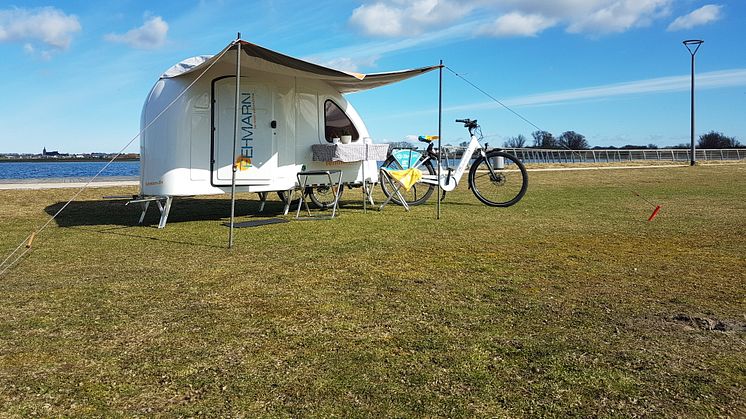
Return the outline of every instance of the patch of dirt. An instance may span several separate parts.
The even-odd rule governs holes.
[[[702,316],[682,314],[676,314],[670,318],[671,321],[683,326],[690,330],[701,330],[727,332],[746,332],[746,323],[742,323],[734,321],[723,320]]]

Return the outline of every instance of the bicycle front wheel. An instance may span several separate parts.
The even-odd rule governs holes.
[[[436,185],[419,182],[411,187],[408,192],[402,187],[399,191],[409,206],[415,206],[425,203],[433,193],[436,187]],[[395,192],[387,182],[381,181],[381,187],[384,194],[387,198],[393,194],[392,201],[399,205],[402,205]],[[422,164],[417,168],[425,175],[435,175],[436,171],[429,159]],[[402,168],[392,155],[383,164],[381,168],[393,170],[401,170]]]
[[[516,204],[524,195],[528,186],[528,176],[525,168],[521,161],[511,154],[496,150],[487,153],[486,158],[480,157],[475,161],[470,170],[468,181],[474,195],[483,203],[489,206],[500,207],[506,207]]]

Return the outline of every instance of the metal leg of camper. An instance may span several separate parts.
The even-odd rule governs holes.
[[[332,215],[328,218],[334,218],[337,211],[339,198],[342,186],[342,176],[343,172],[340,170],[319,170],[315,171],[298,172],[297,176],[298,182],[301,193],[296,214],[296,219],[300,218],[301,208],[304,204],[309,217],[312,216],[307,202],[305,198],[308,192],[306,187],[311,185],[308,181],[310,177],[326,177],[329,183],[322,183],[332,188],[335,188],[335,183],[332,177],[333,174],[338,175],[336,182],[336,191],[332,209]]]
[[[147,202],[143,202],[139,203],[141,204],[142,211],[138,224],[142,225],[148,209],[150,204],[150,201],[145,201]]]
[[[259,212],[263,212],[264,210],[268,194],[267,192],[259,192],[258,194],[260,198],[260,203]]]
[[[389,194],[387,198],[381,205],[379,208],[379,212],[381,210],[396,196],[407,212],[410,208],[406,201],[400,192],[400,189],[404,186],[399,182],[394,180],[388,173],[385,169],[381,169],[379,177],[381,182],[387,182],[391,188],[394,192]]]
[[[147,211],[151,202],[156,202],[161,216],[159,221],[158,228],[161,229],[165,227],[170,210],[173,199],[171,196],[144,196],[129,201],[124,205],[128,205],[132,203],[140,203],[142,210],[139,220],[139,224],[143,224]]]
[[[296,188],[292,188],[288,190],[287,190],[285,194],[286,198],[285,199],[285,203],[283,215],[288,215],[291,204]]]
[[[173,198],[170,196],[165,196],[165,202],[163,205],[159,199],[156,202],[161,213],[161,215],[159,223],[158,228],[161,229],[165,227],[170,210]]]

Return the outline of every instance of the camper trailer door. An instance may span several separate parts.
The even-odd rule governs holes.
[[[214,103],[213,110],[212,155],[212,183],[217,186],[226,186],[231,184],[232,176],[232,164],[236,163],[236,185],[265,185],[270,184],[277,168],[276,137],[272,102],[274,93],[270,86],[242,79],[240,86],[240,94],[238,116],[238,135],[235,152],[236,160],[233,161],[233,153],[235,102],[235,77],[225,77],[214,81],[212,90]]]

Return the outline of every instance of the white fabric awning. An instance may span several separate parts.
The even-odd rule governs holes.
[[[162,74],[161,78],[171,78],[185,76],[209,66],[220,57],[220,62],[232,63],[235,67],[235,54],[223,53],[235,49],[239,45],[248,58],[242,57],[240,66],[249,70],[253,69],[275,73],[322,80],[328,83],[342,93],[347,93],[370,89],[386,85],[414,77],[439,68],[438,65],[400,71],[381,73],[364,74],[342,71],[326,67],[279,53],[245,41],[239,40],[230,44],[219,53],[213,56],[198,56],[187,59],[175,65]]]

